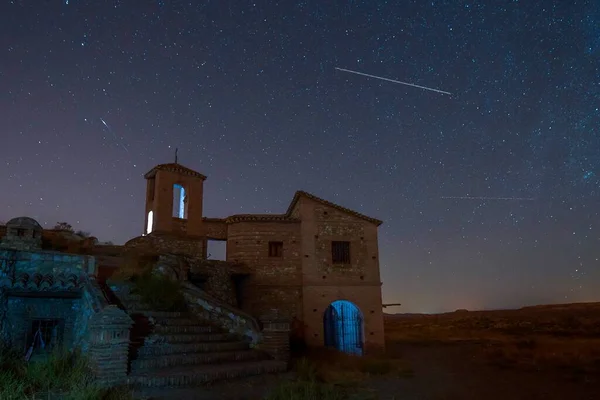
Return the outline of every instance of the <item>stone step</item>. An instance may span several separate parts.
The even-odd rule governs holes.
[[[128,308],[128,313],[133,315],[138,314],[142,315],[146,317],[157,319],[174,319],[179,318],[190,319],[194,319],[194,316],[190,313],[186,311],[182,312],[163,311],[147,310],[140,310],[131,312]]]
[[[254,350],[241,350],[237,351],[227,351],[204,353],[191,353],[163,355],[160,357],[151,356],[141,357],[132,361],[131,366],[132,371],[138,371],[161,368],[174,367],[186,365],[213,364],[240,361],[250,361],[266,359],[266,355],[260,351]]]
[[[224,333],[192,333],[162,334],[153,333],[145,338],[145,343],[187,343],[210,342],[217,342],[230,341],[239,339],[232,335]]]
[[[150,322],[151,322],[156,326],[154,327],[161,326],[165,327],[170,326],[210,326],[210,323],[198,319],[194,317],[149,317]],[[135,317],[135,314],[131,315]]]
[[[238,362],[210,365],[204,365],[191,367],[187,366],[144,371],[133,372],[128,378],[129,384],[139,387],[165,387],[196,386],[220,380],[238,378],[266,373],[272,373],[283,372],[287,370],[287,362],[272,360],[264,360],[262,361]]]
[[[208,352],[215,352],[241,350],[249,349],[248,343],[237,341],[231,341],[227,342],[214,342],[192,343],[179,343],[175,344],[167,343],[144,343],[138,350],[138,357],[153,356],[158,356],[174,354]]]
[[[205,334],[210,333],[220,333],[221,329],[208,325],[155,325],[153,329],[154,334],[166,334],[164,335],[173,334],[194,334],[201,333]]]

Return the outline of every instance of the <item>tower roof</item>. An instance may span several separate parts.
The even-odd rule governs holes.
[[[164,171],[173,172],[179,174],[190,176],[204,180],[208,177],[184,166],[178,163],[168,163],[166,164],[160,164],[154,167],[143,176],[147,179],[155,177],[155,176],[158,171]]]

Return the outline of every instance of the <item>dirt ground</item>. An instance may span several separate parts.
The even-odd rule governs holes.
[[[413,375],[406,377],[374,377],[367,380],[360,385],[373,395],[356,397],[383,400],[550,400],[600,400],[600,377],[596,375],[573,375],[568,371],[527,371],[490,365],[480,357],[482,344],[411,344],[388,344],[389,352],[402,356],[413,371]],[[182,389],[180,390],[166,389],[160,392],[152,392],[153,398],[192,400],[226,399],[253,400],[262,398],[279,383],[283,380],[293,379],[294,372],[282,375],[257,377],[230,383],[221,383],[209,388]]]
[[[490,365],[480,357],[481,344],[440,344],[390,344],[394,351],[403,356],[414,371],[414,375],[408,378],[391,380],[386,378],[374,379],[368,385],[376,390],[380,400],[484,400],[535,400],[600,399],[600,383],[597,375],[572,375],[567,371],[527,371]]]
[[[517,310],[474,312],[463,311],[438,315],[399,315],[386,317],[386,355],[381,358],[400,362],[403,370],[382,371],[377,359],[372,359],[370,367],[357,374],[357,369],[345,370],[348,360],[340,359],[330,364],[328,360],[334,358],[320,350],[321,356],[310,360],[320,368],[320,376],[330,377],[329,384],[339,378],[352,385],[353,400],[600,400],[600,304],[584,304],[534,307]],[[202,400],[215,399],[257,400],[263,398],[283,381],[296,379],[296,373],[292,371],[288,374],[264,376],[228,383],[217,384],[210,388],[176,390],[170,389],[151,393],[154,399]]]

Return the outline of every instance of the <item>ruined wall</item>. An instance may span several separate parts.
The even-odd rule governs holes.
[[[301,286],[300,226],[299,222],[277,221],[248,221],[246,222],[236,222],[228,224],[227,260],[236,263],[243,263],[248,269],[252,275],[244,283],[242,293],[242,306],[244,310],[255,316],[259,316],[275,308],[292,317],[301,315],[301,299],[302,295]],[[281,257],[269,257],[269,245],[270,241],[283,242],[283,251]]]
[[[74,269],[81,271],[89,275],[96,275],[96,269],[95,258],[91,256],[43,251],[18,251],[4,250],[0,249],[0,263],[8,262],[14,262],[14,266],[18,271],[27,273],[31,276],[37,273],[42,274],[52,273],[57,274],[63,271],[68,271]]]
[[[201,239],[162,234],[151,234],[144,236],[140,236],[132,239],[125,244],[126,251],[134,250],[140,253],[160,254],[165,253],[169,253],[186,255],[194,257],[202,257],[204,250],[205,242]]]
[[[364,339],[367,350],[373,350],[384,345],[382,304],[378,254],[377,226],[373,223],[308,198],[299,200],[302,223],[302,269],[304,280],[303,296],[304,302],[303,306],[305,337],[308,345],[319,346],[324,345],[323,328],[323,314],[328,305],[335,300],[349,300],[360,308],[364,317]],[[350,241],[350,264],[334,264],[332,260],[331,241]]]
[[[30,335],[32,327],[37,329],[37,325],[32,326],[34,320],[41,319],[45,319],[60,320],[60,329],[62,338],[62,342],[67,348],[72,349],[74,342],[77,318],[81,311],[81,300],[78,298],[64,298],[40,297],[36,298],[12,296],[8,295],[6,305],[6,318],[3,324],[3,335],[10,345],[19,351],[25,351],[32,344],[28,341],[32,339]]]
[[[227,225],[224,219],[210,218],[204,218],[203,224],[204,232],[207,238],[215,240],[227,240]]]
[[[190,263],[190,276],[193,281],[197,282],[198,278],[202,277],[202,284],[198,286],[212,296],[234,307],[238,307],[238,303],[232,275],[237,272],[238,268],[234,265],[225,261],[196,259],[187,261]]]

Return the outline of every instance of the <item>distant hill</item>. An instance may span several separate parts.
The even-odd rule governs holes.
[[[391,318],[403,318],[403,319],[439,316],[450,316],[464,314],[471,314],[475,315],[488,313],[523,312],[545,312],[556,311],[575,310],[579,311],[590,310],[600,310],[600,302],[588,302],[586,303],[576,303],[556,304],[552,304],[528,306],[515,309],[476,310],[472,311],[464,309],[459,309],[452,312],[448,312],[435,314],[413,313],[398,313],[392,314],[384,313],[384,317]]]

